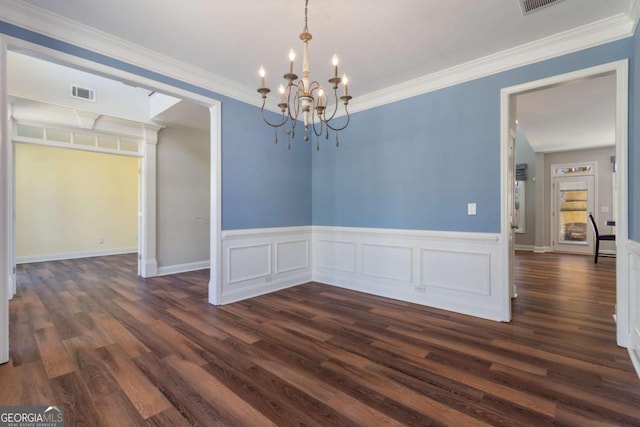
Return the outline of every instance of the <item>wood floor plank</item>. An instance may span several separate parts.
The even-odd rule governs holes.
[[[126,353],[116,345],[111,345],[94,350],[96,354],[104,364],[120,387],[143,418],[147,418],[152,416],[169,408],[171,405],[165,398],[137,368],[130,360]]]
[[[145,427],[147,424],[138,411],[127,397],[121,390],[98,397],[94,402],[96,407],[100,414],[104,414],[102,417],[105,427],[120,427],[124,426],[139,427]]]
[[[78,426],[89,426],[102,427],[106,425],[103,416],[98,411],[93,402],[89,397],[89,394],[83,382],[75,372],[72,372],[55,378],[50,381],[55,398],[55,403],[64,406],[64,413],[65,425]]]
[[[246,402],[214,377],[210,375],[198,365],[175,356],[169,356],[164,361],[174,368],[187,383],[191,384],[195,391],[201,395],[206,401],[213,401],[220,399],[227,403],[223,409],[225,413],[225,418],[235,425],[247,426],[250,425],[271,426],[275,427],[276,425]]]
[[[35,331],[35,337],[40,354],[42,362],[49,378],[53,378],[73,372],[75,367],[66,350],[55,326],[52,326]]]

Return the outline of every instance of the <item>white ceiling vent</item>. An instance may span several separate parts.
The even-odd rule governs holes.
[[[71,85],[71,98],[81,99],[86,101],[95,102],[96,100],[96,93],[95,89],[86,88],[75,85]]]
[[[527,15],[540,10],[549,6],[551,6],[561,2],[565,0],[519,0],[521,9],[523,15]]]

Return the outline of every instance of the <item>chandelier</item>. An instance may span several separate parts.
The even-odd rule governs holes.
[[[294,67],[295,53],[292,48],[289,53],[289,72],[283,75],[284,82],[279,85],[279,101],[277,105],[281,112],[280,122],[272,123],[266,117],[264,111],[267,96],[271,91],[266,85],[265,77],[266,73],[264,67],[260,67],[259,71],[261,86],[257,91],[261,94],[262,100],[261,114],[264,122],[274,128],[274,143],[278,143],[278,128],[286,136],[288,149],[291,147],[291,141],[295,136],[295,128],[301,111],[304,128],[304,140],[309,142],[310,128],[316,138],[316,151],[320,146],[319,141],[322,136],[328,140],[330,131],[335,132],[335,145],[339,146],[338,132],[346,128],[349,123],[348,103],[352,98],[348,93],[348,81],[346,75],[338,76],[338,57],[334,54],[332,60],[334,74],[327,82],[333,90],[333,95],[330,100],[330,94],[319,82],[310,80],[309,55],[308,43],[312,38],[307,26],[308,0],[305,0],[305,9],[304,28],[299,37],[303,42],[302,79],[293,72]],[[333,120],[338,110],[340,101],[344,106],[346,117],[339,126]],[[342,83],[342,94],[338,97],[338,89]]]

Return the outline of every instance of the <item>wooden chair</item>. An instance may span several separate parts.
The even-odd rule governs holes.
[[[589,212],[589,218],[594,230],[595,236],[595,257],[594,262],[596,265],[598,261],[600,241],[616,241],[616,236],[612,234],[608,235],[600,235],[593,215]]]

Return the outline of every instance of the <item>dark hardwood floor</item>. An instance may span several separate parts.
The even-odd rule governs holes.
[[[603,259],[595,266],[591,257],[524,253],[517,255],[518,295],[511,324],[499,323],[313,283],[217,308],[207,303],[208,271],[145,279],[136,279],[136,256],[119,256],[19,265],[18,293],[10,305],[11,362],[0,366],[0,405],[64,405],[67,426],[151,426],[216,425],[265,426],[313,425],[317,426],[448,425],[455,426],[640,425],[640,384],[625,350],[615,345],[615,260]]]

